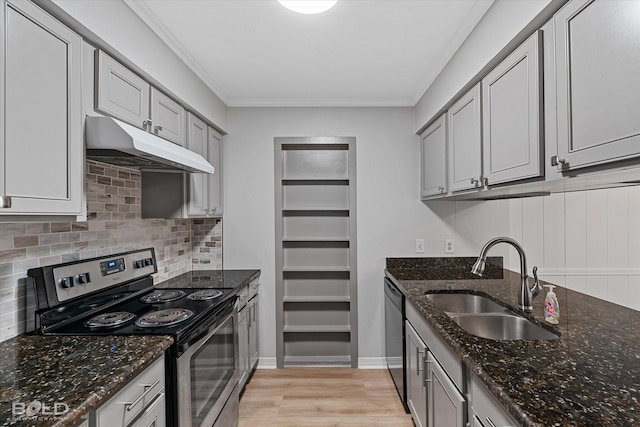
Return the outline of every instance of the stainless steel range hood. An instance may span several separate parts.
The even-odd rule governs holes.
[[[214,167],[201,155],[116,119],[109,117],[88,117],[86,119],[86,138],[87,158],[116,165],[146,169],[157,169],[179,170],[194,172],[214,173]]]

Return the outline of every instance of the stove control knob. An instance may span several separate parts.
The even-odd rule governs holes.
[[[134,268],[142,268],[144,265],[144,261],[142,260],[136,260],[134,264]]]
[[[145,266],[149,266],[153,265],[153,263],[152,258],[148,258],[144,260],[144,264]]]
[[[78,283],[82,284],[86,284],[91,282],[89,273],[80,273],[78,276]]]
[[[60,283],[61,287],[66,289],[74,286],[74,278],[71,276],[67,277],[65,277],[61,279],[60,278]]]

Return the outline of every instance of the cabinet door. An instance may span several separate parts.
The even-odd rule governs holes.
[[[446,144],[446,115],[444,114],[421,134],[421,198],[437,195],[442,195],[447,193],[447,169],[446,165],[447,161]]]
[[[425,345],[408,321],[406,323],[406,370],[407,392],[407,403],[416,427],[427,427],[427,390],[425,386],[425,359],[427,350]]]
[[[541,32],[537,31],[485,77],[482,82],[483,88],[483,107],[482,112],[484,177],[488,179],[488,185],[535,177],[542,176],[541,111],[541,54],[539,50],[541,46]]]
[[[188,216],[206,216],[206,209],[208,209],[208,198],[209,174],[201,173],[189,173],[189,196],[187,212]],[[208,154],[207,149],[207,126],[205,122],[193,114],[188,113],[188,129],[187,148],[207,158]]]
[[[638,20],[640,13],[640,2],[634,1],[571,1],[554,16],[556,37],[557,114],[558,136],[558,157],[564,160],[564,170],[578,168],[628,158],[640,156],[640,79],[640,35]]]
[[[0,16],[3,26],[0,37],[4,67],[0,62],[0,101],[3,107],[0,116],[0,149],[2,153],[0,180],[0,196],[11,198],[11,206],[0,210],[2,214],[82,214],[83,158],[81,99],[82,74],[81,61],[82,41],[80,37],[32,3],[25,1],[10,1],[0,4]]]
[[[455,103],[448,111],[448,119],[449,131],[448,135],[449,155],[449,182],[451,191],[465,190],[480,187],[482,179],[481,124],[481,112],[480,83],[479,83]]]
[[[97,63],[96,67],[97,73],[97,92],[96,107],[99,111],[122,120],[142,129],[146,129],[149,117],[149,101],[150,87],[147,82],[118,62],[101,51],[97,51]]]
[[[464,427],[464,420],[466,407],[465,400],[438,362],[429,351],[427,354],[428,402],[429,427]]]
[[[175,101],[154,88],[151,88],[151,131],[155,134],[163,138],[173,142],[181,146],[185,146],[185,124],[186,120],[185,115],[185,109]]]
[[[214,174],[208,174],[208,183],[209,187],[208,200],[209,215],[219,216],[223,214],[223,180],[222,175],[223,171],[222,164],[222,135],[216,131],[212,127],[208,127],[208,134],[207,159],[215,168]]]
[[[239,364],[238,383],[241,389],[245,385],[249,372],[249,345],[248,322],[249,313],[248,306],[245,306],[238,314],[238,336],[239,344],[238,348],[239,354]]]
[[[257,365],[259,358],[259,329],[258,325],[259,307],[259,299],[257,295],[252,298],[248,305],[249,311],[249,338],[248,336],[249,344],[249,370],[254,369]]]

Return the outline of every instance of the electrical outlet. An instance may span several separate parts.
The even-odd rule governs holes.
[[[425,253],[424,239],[416,239],[415,242],[415,252],[418,253]]]
[[[445,239],[445,253],[448,254],[452,254],[455,252],[454,241],[453,239]]]

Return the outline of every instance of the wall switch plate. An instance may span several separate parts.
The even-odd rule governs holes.
[[[415,242],[415,252],[418,253],[425,253],[425,248],[424,239],[416,239]]]
[[[452,254],[455,252],[454,241],[453,239],[445,239],[445,253],[448,254]]]

